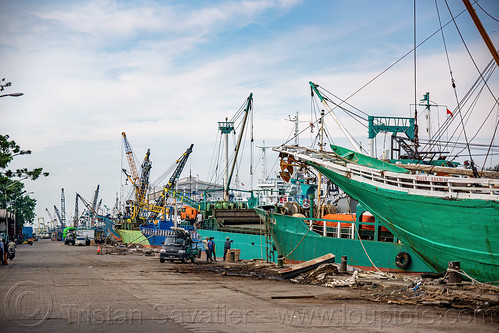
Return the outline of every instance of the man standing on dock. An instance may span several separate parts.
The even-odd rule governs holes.
[[[214,241],[214,237],[210,237],[209,247],[210,247],[210,253],[212,256],[213,261],[217,262],[216,257],[216,245]],[[210,243],[211,244],[211,248],[210,245]]]
[[[210,259],[211,261],[211,255],[208,244],[209,240],[209,237],[206,237],[206,239],[202,241],[204,245],[205,248],[206,258],[207,263]]]
[[[213,240],[213,237],[211,237],[208,241],[207,246],[208,244],[209,255],[210,261],[216,261],[215,252],[215,244]]]
[[[228,251],[231,247],[231,241],[228,236],[227,238],[226,236],[226,240],[224,244],[224,248],[223,261],[227,260],[226,259],[226,255]]]

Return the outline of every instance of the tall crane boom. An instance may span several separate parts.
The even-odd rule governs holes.
[[[61,217],[60,213],[57,207],[54,204],[54,209],[59,222],[60,223],[62,227],[64,227]]]
[[[133,152],[126,136],[125,132],[122,132],[123,139],[124,143],[124,147],[128,162],[132,176],[132,181],[135,183],[139,178],[138,172],[136,166],[135,159],[135,155],[134,157]]]
[[[46,211],[49,216],[50,220],[49,224],[50,226],[50,222],[54,222],[55,220],[53,216],[48,209],[47,207],[46,210]]]
[[[77,193],[76,195],[83,203],[86,208],[90,213],[92,216],[96,216],[97,214],[97,213],[94,209],[93,205],[85,199],[80,195]]]
[[[189,148],[179,157],[176,162],[177,164],[176,168],[173,173],[168,182],[164,187],[164,190],[161,196],[156,199],[156,206],[163,206],[164,204],[165,194],[170,190],[174,188],[178,180],[193,149],[193,144],[191,144]]]
[[[75,210],[73,222],[73,226],[76,227],[78,226],[79,217],[78,200],[78,195],[76,192],[75,205]]]
[[[64,188],[62,188],[61,191],[61,222],[63,226],[64,228],[66,224],[66,216],[65,203],[65,199]]]
[[[98,185],[95,191],[92,204],[92,211],[91,209],[92,215],[92,219],[91,223],[93,227],[94,223],[94,222],[97,215],[97,202],[99,193],[100,185]]]
[[[193,144],[191,144],[189,148],[182,154],[180,158],[176,161],[178,165],[177,166],[165,187],[168,191],[174,188],[188,159],[189,156],[192,152],[193,148]]]
[[[98,214],[98,210],[99,211],[102,204],[102,199],[100,199],[98,204],[96,208],[96,216]]]
[[[141,176],[140,176],[138,184],[136,188],[136,201],[141,202],[143,202],[145,198],[149,184],[149,179],[150,171],[152,167],[152,164],[150,160],[150,149],[148,149],[141,166]]]
[[[96,212],[97,206],[97,202],[99,193],[100,185],[98,185],[95,191],[92,203],[92,211],[95,212]]]

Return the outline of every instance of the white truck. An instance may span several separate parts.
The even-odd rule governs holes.
[[[94,240],[95,238],[95,230],[91,229],[77,229],[76,232],[76,236],[78,237],[82,237],[87,238],[90,240]]]

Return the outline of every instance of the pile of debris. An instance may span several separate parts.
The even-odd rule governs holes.
[[[255,259],[250,261],[241,261],[237,263],[221,262],[211,262],[206,264],[202,261],[197,262],[194,264],[176,265],[175,270],[181,273],[194,272],[211,272],[219,274],[223,276],[245,277],[278,280],[282,280],[282,278],[275,267],[275,263],[270,263],[259,259]]]
[[[110,245],[106,245],[102,247],[102,254],[121,255],[134,254],[138,255],[153,256],[156,254],[154,253],[159,253],[159,250],[150,248],[146,248],[141,246],[130,245],[128,246],[120,245],[114,246]]]
[[[355,269],[355,270],[343,273],[339,272],[339,264],[327,263],[309,271],[305,272],[290,280],[295,283],[319,285],[326,287],[348,287],[370,292],[363,293],[363,297],[371,301],[392,304],[417,305],[427,305],[460,309],[466,309],[477,313],[480,312],[490,314],[496,317],[499,313],[499,286],[468,282],[463,282],[455,284],[448,283],[446,276],[439,279],[423,278],[418,276],[395,274],[380,272],[366,272]]]
[[[469,309],[476,312],[487,311],[495,314],[499,314],[499,288],[493,285],[470,283],[472,282],[464,282],[457,284],[446,284],[444,280],[436,281],[429,279],[419,279],[410,285],[401,289],[383,293],[376,293],[371,295],[370,300],[377,302],[386,302],[392,304],[430,305],[442,307],[449,307],[459,309]]]
[[[322,264],[322,265],[311,271],[303,273],[292,279],[290,281],[297,283],[307,284],[320,285],[327,287],[343,287],[352,286],[356,284],[358,279],[359,270],[354,270],[353,274],[349,273],[339,273],[339,269],[338,264],[330,263]]]

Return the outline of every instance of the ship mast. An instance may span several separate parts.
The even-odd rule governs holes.
[[[227,116],[225,122],[219,122],[218,125],[219,125],[219,129],[224,136],[225,153],[224,158],[224,192],[223,196],[225,201],[229,201],[228,190],[229,185],[228,176],[229,169],[228,162],[229,164],[228,157],[228,136],[234,129],[234,122],[229,122]]]
[[[463,2],[466,8],[478,30],[482,37],[487,47],[491,53],[497,65],[499,66],[499,55],[491,40],[477,15],[469,0],[463,0]]]
[[[324,117],[325,111],[321,110],[320,118],[319,139],[320,137],[319,151],[322,152],[324,151]],[[321,202],[322,177],[322,176],[321,172],[318,172],[318,189],[317,200],[319,209],[317,211],[318,217],[322,216],[322,208],[323,206]],[[327,233],[326,229],[328,228],[323,228],[323,236],[326,237]]]
[[[360,147],[360,146],[353,137],[346,129],[332,110],[327,103],[326,100],[322,95],[317,88],[319,86],[310,81],[309,83],[313,92],[318,96],[322,103],[331,115],[354,148],[358,153],[362,153]]]

